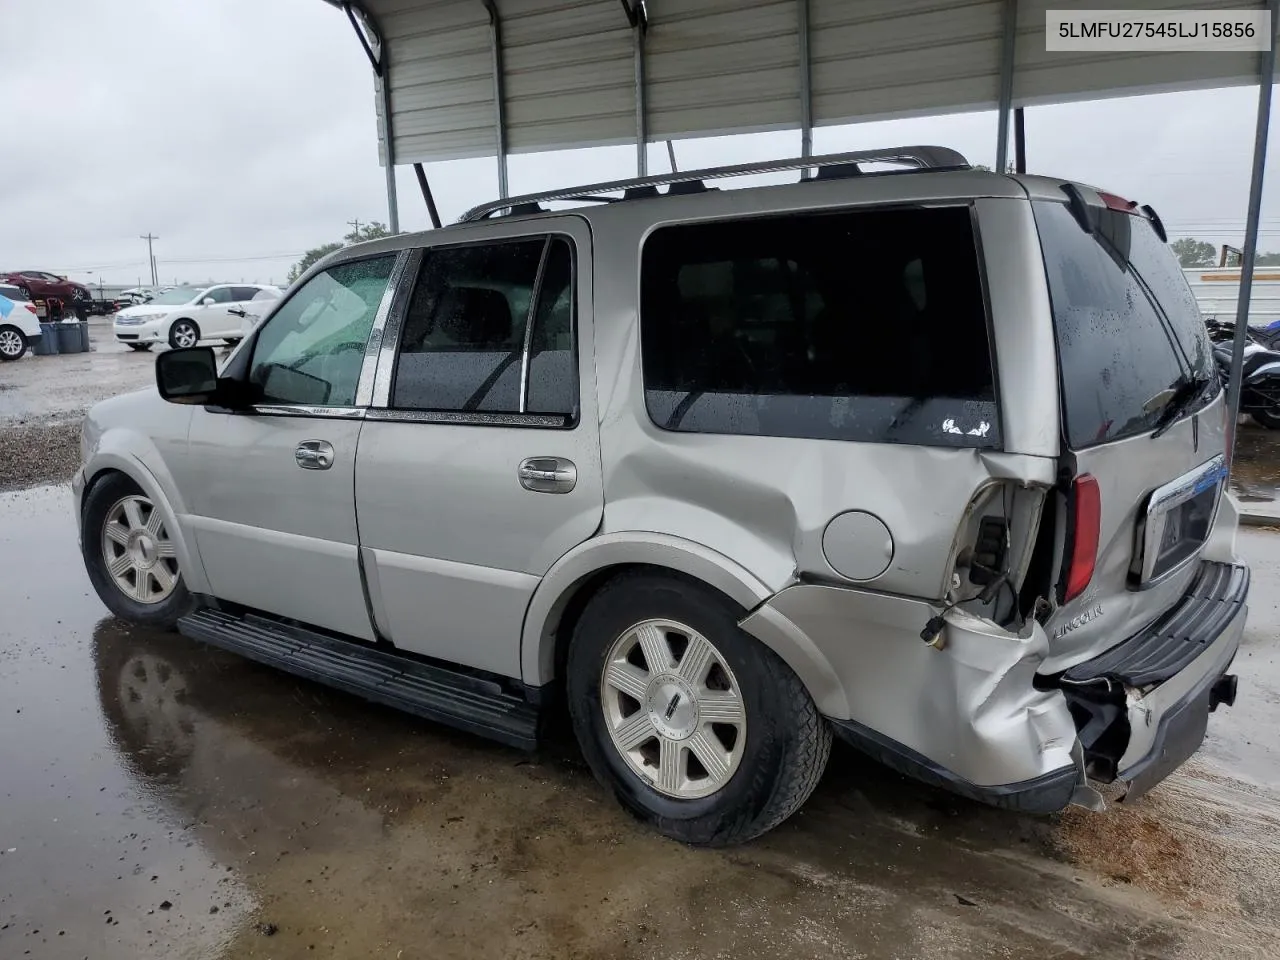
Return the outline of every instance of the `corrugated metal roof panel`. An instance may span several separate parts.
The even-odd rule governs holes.
[[[698,133],[709,129],[718,132],[797,125],[799,114],[799,67],[798,14],[795,0],[657,0],[649,4],[650,24],[645,43],[648,121],[651,137],[661,139]]]
[[[809,0],[813,123],[826,125],[866,119],[993,108],[997,101],[1004,0]],[[647,0],[650,22],[645,44],[647,123],[651,139],[799,126],[799,0]],[[635,135],[633,35],[618,0],[497,0],[502,22],[508,150],[520,151],[632,141]],[[387,38],[397,163],[494,154],[495,113],[488,16],[481,0],[362,0]],[[1115,0],[1063,4],[1055,0],[1020,0],[1013,102],[1037,103],[1165,89],[1198,88],[1255,82],[1256,54],[1170,53],[1048,53],[1044,48],[1045,11],[1050,7],[1115,8]],[[1263,0],[1161,0],[1136,5],[1165,9],[1262,8]]]

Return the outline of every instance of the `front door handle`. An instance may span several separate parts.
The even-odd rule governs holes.
[[[572,461],[557,457],[535,457],[523,460],[518,467],[518,476],[521,484],[525,489],[535,492],[563,494],[571,491],[576,484],[577,476],[576,466]]]
[[[326,470],[332,466],[334,458],[334,450],[331,444],[322,440],[307,440],[299,444],[295,451],[295,462],[301,469]]]

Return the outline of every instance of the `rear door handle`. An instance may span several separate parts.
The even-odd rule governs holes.
[[[295,462],[301,469],[326,470],[332,466],[334,458],[334,450],[331,444],[322,440],[307,440],[299,444],[295,451]]]
[[[518,476],[521,484],[525,489],[535,492],[563,494],[571,491],[576,484],[577,476],[576,466],[571,460],[555,457],[535,457],[523,460],[518,467]]]

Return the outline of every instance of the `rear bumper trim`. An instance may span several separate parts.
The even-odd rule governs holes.
[[[855,721],[829,719],[835,733],[845,742],[898,772],[926,783],[995,807],[1024,813],[1045,814],[1061,810],[1070,803],[1081,778],[1075,766],[1066,766],[1021,782],[993,785],[975,784],[936,763],[923,755]]]
[[[1106,677],[1136,689],[1163,682],[1178,674],[1215,642],[1245,607],[1250,581],[1248,566],[1205,561],[1190,588],[1176,604],[1149,626],[1094,659],[1075,665],[1061,675],[1066,682],[1079,684]]]

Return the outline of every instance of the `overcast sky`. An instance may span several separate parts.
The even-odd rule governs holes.
[[[373,84],[367,61],[343,14],[319,0],[0,0],[0,269],[52,269],[82,281],[135,282],[147,275],[145,233],[155,233],[161,280],[281,280],[301,251],[344,235],[348,220],[387,220],[383,177],[377,161]],[[1239,245],[1242,240],[1256,104],[1256,89],[1241,88],[1028,109],[1028,169],[1089,182],[1155,206],[1174,234]],[[816,152],[925,141],[958,148],[973,162],[994,163],[995,118],[988,113],[818,129]],[[510,158],[511,188],[516,193],[632,174],[635,151],[621,147]],[[492,159],[433,164],[427,168],[445,221],[497,194]],[[797,132],[676,143],[677,160],[684,167],[799,154]],[[1280,251],[1279,129],[1272,138],[1261,247]],[[402,168],[398,177],[402,228],[426,228],[428,220],[410,168]],[[651,170],[665,170],[665,147],[651,147]]]

